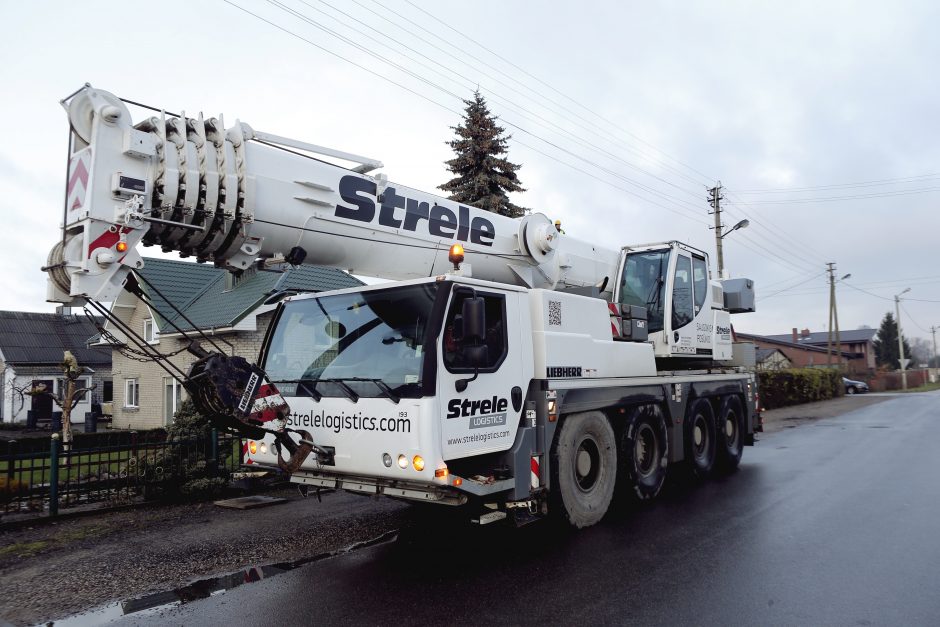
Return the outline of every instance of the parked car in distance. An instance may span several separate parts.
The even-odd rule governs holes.
[[[845,387],[845,393],[849,395],[859,393],[865,393],[869,392],[869,386],[864,382],[853,380],[843,377],[843,383]]]

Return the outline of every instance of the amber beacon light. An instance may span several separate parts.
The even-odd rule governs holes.
[[[454,270],[459,270],[459,266],[464,260],[464,249],[462,245],[458,243],[454,243],[449,250],[449,260],[454,266]]]

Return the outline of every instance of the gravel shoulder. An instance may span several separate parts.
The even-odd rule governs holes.
[[[411,506],[388,499],[376,499],[344,493],[325,493],[320,503],[314,495],[304,498],[291,486],[267,494],[287,498],[287,503],[251,510],[223,509],[210,502],[172,505],[155,505],[0,530],[0,573],[5,589],[0,604],[0,622],[27,625],[54,620],[115,601],[178,588],[200,579],[253,566],[294,561],[340,550],[357,543],[371,540],[409,524],[414,518]],[[891,399],[891,395],[854,396],[766,411],[762,414],[766,435],[825,418],[829,418]]]
[[[204,577],[258,565],[295,560],[336,551],[356,543],[370,540],[400,527],[409,515],[410,506],[388,499],[376,499],[344,493],[323,493],[321,504],[313,494],[304,499],[293,486],[267,494],[288,498],[286,503],[250,510],[225,509],[208,502],[180,505],[158,505],[0,530],[0,576],[5,586],[0,605],[0,622],[28,625],[52,620],[111,602],[175,588]]]

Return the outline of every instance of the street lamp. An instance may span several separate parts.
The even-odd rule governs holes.
[[[835,325],[836,355],[839,369],[842,370],[842,360],[841,339],[838,321],[836,301],[836,297],[835,284],[851,277],[850,273],[845,274],[838,281],[834,280],[832,264],[829,271],[830,274],[830,313],[829,342],[827,348],[827,365],[831,367],[832,335],[832,324],[834,319]]]
[[[749,219],[743,219],[733,226],[733,227],[723,234],[719,236],[722,239],[732,232],[741,229],[745,228],[749,226]]]
[[[743,219],[737,223],[727,231],[725,233],[721,233],[721,228],[722,228],[718,219],[716,219],[716,225],[715,229],[716,233],[717,264],[718,272],[718,277],[720,280],[723,276],[723,260],[722,239],[733,231],[745,228],[749,225],[749,219]]]
[[[900,310],[899,308],[900,296],[910,291],[912,289],[908,287],[900,293],[894,296],[896,307],[897,329],[898,334],[899,360],[902,378],[902,388],[906,391],[907,385],[904,351],[903,346],[901,324]]]

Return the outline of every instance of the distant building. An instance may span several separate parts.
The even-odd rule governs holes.
[[[761,371],[780,370],[792,367],[792,363],[788,357],[778,348],[758,348],[756,351],[756,368]]]
[[[873,373],[876,368],[875,354],[873,340],[877,333],[877,329],[856,329],[852,330],[840,330],[839,337],[841,350],[851,355],[848,363],[850,371],[859,374]],[[827,348],[829,335],[828,331],[816,332],[811,332],[807,329],[798,330],[793,327],[791,334],[763,336],[768,339],[782,340],[806,346],[815,346],[823,349]],[[833,333],[833,351],[838,350],[835,338],[835,333]]]
[[[772,351],[778,351],[789,363],[789,367],[799,368],[806,367],[826,367],[830,364],[830,360],[826,347],[821,347],[789,341],[789,335],[787,340],[775,339],[782,336],[765,336],[743,333],[736,330],[737,339],[752,342],[756,345],[758,353],[758,363],[760,359],[760,352],[765,350],[764,356],[781,364],[781,357],[771,358]],[[831,358],[831,365],[836,366],[841,364],[843,368],[849,370],[854,354],[846,352],[838,353],[834,347]]]
[[[282,272],[252,268],[237,277],[224,270],[206,264],[146,258],[145,268],[134,272],[141,277],[140,287],[153,303],[153,308],[130,292],[123,292],[112,305],[111,313],[162,355],[171,355],[167,360],[185,373],[196,358],[185,350],[187,343],[177,328],[190,333],[197,327],[214,340],[226,354],[239,355],[252,362],[256,361],[275,306],[263,303],[272,294],[280,291],[315,292],[358,286],[363,282],[340,270],[315,266],[292,267]],[[181,385],[158,364],[133,352],[133,345],[118,325],[108,321],[102,343],[114,343],[113,370],[115,389],[113,408],[113,427],[118,428],[151,428],[164,426],[170,423],[184,395]],[[208,341],[201,341],[206,349],[214,350]],[[182,311],[183,315],[177,314],[167,301]]]
[[[29,396],[24,393],[39,384],[45,384],[47,389],[59,396],[64,380],[60,365],[66,350],[71,351],[81,365],[89,370],[77,383],[84,388],[94,386],[94,390],[82,398],[71,414],[73,423],[84,423],[85,413],[92,411],[92,405],[110,401],[112,392],[111,351],[101,347],[90,347],[89,342],[94,341],[98,333],[95,322],[82,313],[66,313],[69,308],[60,308],[59,313],[44,313],[0,311],[0,370],[2,374],[0,390],[0,422],[25,422],[31,409],[40,422],[51,421],[53,411],[61,411],[48,396]]]

